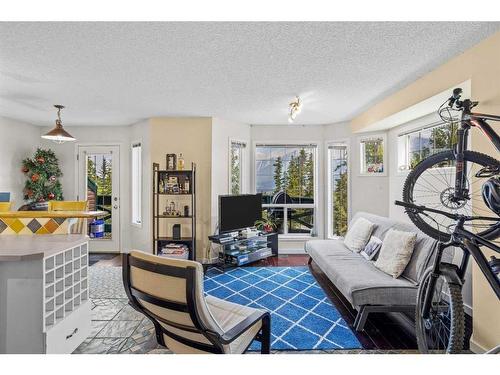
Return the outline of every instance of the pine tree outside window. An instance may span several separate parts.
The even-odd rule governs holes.
[[[241,141],[230,140],[229,161],[230,161],[229,172],[230,176],[229,181],[229,194],[234,195],[242,194],[243,190],[243,165],[244,151],[246,147],[246,143]]]
[[[317,146],[313,144],[256,144],[255,151],[255,191],[263,194],[263,207],[269,217],[274,220],[279,234],[297,236],[312,236],[316,235],[315,223],[316,185],[315,179],[317,174],[316,161],[316,154]]]
[[[328,172],[328,179],[327,183],[328,191],[328,204],[327,213],[328,237],[331,238],[337,236],[344,236],[347,231],[349,216],[349,173],[348,146],[346,142],[340,143],[332,143],[328,144],[327,164]]]

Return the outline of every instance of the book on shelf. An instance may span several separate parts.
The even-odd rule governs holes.
[[[161,256],[180,259],[188,259],[189,255],[189,248],[184,244],[169,243],[168,245],[163,246],[159,255]]]

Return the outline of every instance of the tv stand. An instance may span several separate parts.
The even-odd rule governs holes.
[[[259,232],[258,235],[246,238],[240,236],[228,239],[228,236],[224,234],[209,236],[209,240],[213,243],[219,245],[219,254],[217,263],[212,266],[223,271],[228,268],[238,267],[258,261],[269,257],[278,255],[278,233],[269,233]]]

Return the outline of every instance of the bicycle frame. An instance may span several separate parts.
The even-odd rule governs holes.
[[[460,219],[457,224],[453,233],[451,241],[446,243],[439,242],[433,265],[433,271],[426,292],[422,314],[423,319],[428,319],[434,290],[439,275],[442,275],[445,267],[448,276],[463,284],[468,261],[471,254],[495,293],[498,299],[500,299],[500,280],[493,272],[489,266],[486,258],[480,248],[480,246],[485,246],[494,251],[500,254],[500,247],[463,228],[464,219]],[[446,263],[441,263],[443,251],[450,246],[460,247],[464,252],[460,266],[451,265]],[[455,275],[449,274],[455,272]]]

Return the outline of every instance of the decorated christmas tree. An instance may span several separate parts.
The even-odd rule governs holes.
[[[63,200],[62,187],[59,178],[63,175],[59,167],[58,160],[54,153],[51,149],[46,150],[38,148],[33,157],[24,159],[22,163],[22,171],[27,177],[24,190],[24,199],[30,203],[39,202],[43,202],[51,200]]]

